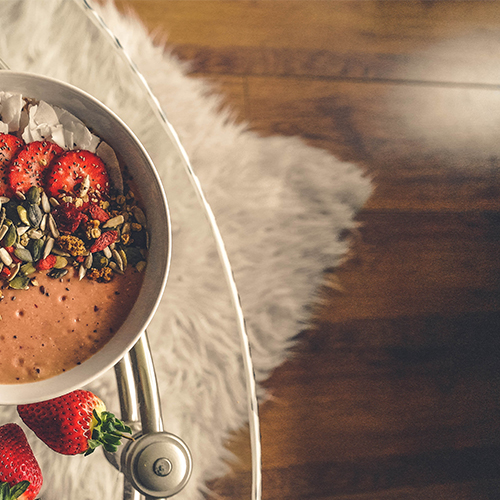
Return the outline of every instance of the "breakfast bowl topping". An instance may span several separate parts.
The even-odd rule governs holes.
[[[10,121],[0,123],[9,132],[0,134],[0,278],[9,288],[26,289],[37,284],[36,272],[48,271],[48,277],[60,279],[72,268],[77,269],[80,281],[83,277],[108,282],[114,274],[124,273],[130,263],[141,272],[145,267],[148,242],[146,219],[133,191],[123,177],[116,154],[109,146],[94,135],[75,117],[44,102],[38,102],[0,93],[0,103],[8,103]],[[92,147],[93,151],[80,148],[82,144]],[[4,114],[0,106],[0,117],[4,120]],[[20,129],[24,116],[25,129]]]

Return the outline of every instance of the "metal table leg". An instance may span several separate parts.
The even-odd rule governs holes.
[[[192,458],[187,445],[177,436],[164,431],[156,375],[146,332],[145,331],[135,346],[115,367],[120,403],[121,417],[134,431],[134,441],[126,444],[115,454],[106,453],[108,460],[124,474],[124,500],[134,500],[168,498],[178,493],[188,482],[192,469]]]

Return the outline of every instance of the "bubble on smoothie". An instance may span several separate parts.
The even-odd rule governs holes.
[[[20,357],[21,358],[13,358],[12,361],[13,366],[17,367],[21,367],[24,366],[25,361],[24,358]]]

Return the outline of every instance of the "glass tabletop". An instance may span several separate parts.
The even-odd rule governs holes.
[[[216,220],[188,158],[168,118],[168,109],[163,110],[145,80],[116,37],[106,26],[92,5],[84,0],[36,0],[18,1],[2,0],[0,4],[0,57],[8,68],[14,71],[25,71],[55,78],[79,87],[105,104],[125,122],[141,141],[157,168],[166,192],[172,222],[172,257],[168,282],[160,307],[162,311],[161,318],[154,317],[148,329],[148,338],[141,348],[115,368],[120,391],[127,391],[129,382],[126,373],[152,361],[156,366],[172,366],[167,370],[157,370],[153,384],[158,383],[164,430],[182,439],[192,451],[193,473],[188,483],[176,497],[188,500],[199,498],[198,488],[203,489],[202,482],[217,476],[200,454],[200,446],[190,447],[203,433],[210,434],[212,424],[217,418],[218,401],[206,402],[212,392],[210,384],[222,376],[223,380],[218,382],[230,386],[236,381],[245,388],[246,399],[239,399],[235,391],[227,391],[235,415],[244,415],[249,424],[248,453],[252,456],[252,474],[237,475],[239,482],[242,478],[250,484],[236,488],[255,500],[261,497],[259,424],[255,383],[249,345],[237,290]],[[12,46],[13,34],[39,21],[30,7],[35,3],[47,5],[46,14],[64,21],[64,45],[57,33],[49,32],[35,38],[28,35]],[[137,420],[141,418],[115,397],[116,383],[111,386],[107,376],[102,390],[109,395],[111,410],[128,413],[125,418]],[[56,479],[52,471],[45,478],[40,498],[51,499],[59,487],[71,480],[78,485],[74,478]],[[116,498],[145,498],[126,483],[122,493],[123,476],[118,474],[113,487],[119,489]],[[85,472],[100,476],[101,467],[113,467],[107,461],[86,457]],[[183,391],[192,390],[193,384],[205,400],[205,413],[200,412],[195,393],[190,399],[181,398]],[[217,327],[223,324],[224,335],[215,339],[203,334],[215,326],[209,324],[216,311]],[[213,371],[196,365],[197,354],[208,352],[213,364]],[[237,346],[237,359],[227,359],[228,345]],[[39,65],[36,54],[43,54],[54,63]],[[43,453],[39,460],[42,469],[53,457]],[[167,337],[168,354],[158,347],[160,335],[164,346]],[[93,56],[90,51],[89,39],[100,50]],[[102,79],[116,83],[112,87],[99,85]],[[67,498],[84,498],[70,490]],[[234,429],[227,428],[221,433],[224,438]],[[190,401],[189,407],[179,407],[184,401]],[[183,336],[173,334],[179,331],[186,332]],[[196,256],[187,262],[186,255]],[[71,26],[79,26],[70,33]]]

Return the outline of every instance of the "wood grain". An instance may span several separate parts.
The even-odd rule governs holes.
[[[122,0],[117,5],[134,9],[154,36],[165,39],[181,59],[191,61],[193,77],[212,80],[238,117],[261,134],[299,135],[310,145],[324,148],[342,160],[355,162],[373,178],[375,193],[359,215],[360,233],[352,235],[352,252],[344,266],[325,273],[325,284],[310,327],[302,333],[292,359],[279,368],[265,384],[273,397],[261,406],[264,500],[479,500],[500,498],[500,280],[500,104],[498,58],[500,51],[500,1],[449,1],[193,0]],[[221,498],[249,498],[249,462],[244,430],[229,445],[242,459],[231,474],[212,485]]]

